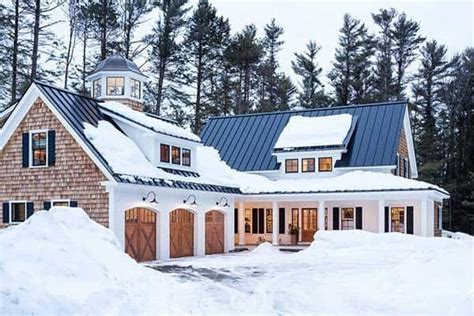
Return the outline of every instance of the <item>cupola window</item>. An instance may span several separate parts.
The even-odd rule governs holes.
[[[107,95],[124,95],[124,77],[107,77]]]
[[[130,81],[131,91],[131,97],[135,98],[140,99],[141,95],[141,85],[140,81],[139,81],[135,79],[131,79]]]
[[[94,99],[95,98],[97,98],[101,96],[101,79],[98,79],[93,81],[93,91],[92,91]]]

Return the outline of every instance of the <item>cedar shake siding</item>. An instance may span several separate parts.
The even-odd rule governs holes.
[[[0,152],[0,203],[17,200],[34,202],[34,211],[44,210],[44,202],[53,199],[69,199],[77,202],[78,206],[84,209],[92,219],[104,226],[108,227],[108,194],[105,189],[100,183],[107,180],[105,176],[46,105],[45,106],[39,98],[26,115],[4,147]],[[36,168],[22,167],[22,134],[41,129],[55,130],[55,162],[53,166]],[[0,223],[3,223],[3,215],[0,211]]]
[[[411,178],[411,175],[409,165],[410,165],[408,149],[407,141],[404,129],[402,128],[400,135],[399,145],[398,148],[397,153],[400,158],[400,165],[401,171],[400,176],[405,176],[403,172],[403,170],[407,169],[408,171],[408,178]],[[406,158],[407,164],[404,159],[404,158]]]
[[[141,102],[129,99],[122,98],[120,99],[114,99],[110,97],[106,97],[108,98],[104,98],[104,100],[111,101],[115,101],[123,104],[127,106],[136,111],[144,112],[143,103],[141,103]]]

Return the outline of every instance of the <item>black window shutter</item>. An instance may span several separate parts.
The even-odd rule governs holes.
[[[263,234],[264,232],[265,216],[265,212],[263,208],[260,208],[258,214],[259,214],[258,225],[258,233]]]
[[[414,207],[412,206],[407,206],[406,210],[407,214],[407,234],[413,234],[414,232]]]
[[[69,205],[71,206],[69,207],[78,207],[78,202],[76,201],[70,201]]]
[[[279,234],[285,234],[285,208],[280,208],[279,211]]]
[[[389,208],[387,205],[385,208],[384,216],[385,214],[384,218],[386,219],[384,219],[385,223],[385,232],[389,232]]]
[[[51,202],[49,201],[44,201],[43,205],[44,210],[49,210],[51,207]]]
[[[333,207],[333,230],[339,230],[339,207]]]
[[[234,233],[237,234],[238,234],[238,209],[236,208],[234,208]]]
[[[25,167],[29,167],[29,133],[23,133],[22,138],[22,166]]]
[[[3,205],[3,223],[9,223],[10,221],[9,214],[10,216],[9,207],[10,206],[8,202],[4,202]]]
[[[55,132],[54,130],[50,130],[49,132],[48,130],[48,166],[54,166],[55,164]]]
[[[256,234],[257,232],[258,234],[258,209],[254,208],[253,210],[252,208],[252,233]]]
[[[34,211],[34,206],[33,202],[27,202],[27,218],[28,218],[33,215]]]
[[[361,207],[356,207],[356,229],[358,229],[362,230],[363,228],[363,208]]]

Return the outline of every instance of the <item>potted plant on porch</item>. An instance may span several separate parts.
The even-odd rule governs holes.
[[[288,234],[290,234],[291,240],[291,245],[297,245],[299,233],[299,227],[297,226],[295,226],[290,223],[288,226]]]

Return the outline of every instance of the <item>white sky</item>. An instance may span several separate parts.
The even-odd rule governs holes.
[[[263,36],[263,27],[273,18],[284,28],[285,32],[282,37],[285,42],[279,56],[281,69],[294,78],[290,63],[294,58],[294,52],[301,52],[309,40],[314,40],[322,47],[319,53],[319,63],[323,68],[323,75],[327,74],[331,67],[344,14],[348,13],[366,23],[371,31],[376,30],[371,18],[371,13],[377,12],[381,8],[394,8],[401,12],[405,12],[409,18],[416,20],[421,23],[421,34],[429,39],[435,39],[448,47],[448,52],[450,56],[474,44],[473,32],[474,28],[474,1],[357,1],[344,1],[300,0],[296,1],[268,0],[210,0],[217,9],[219,14],[229,18],[233,33],[240,31],[245,25],[253,23],[258,27],[259,36]],[[66,41],[67,28],[63,25],[57,28],[57,32],[63,32]],[[150,16],[150,22],[157,20]],[[192,0],[194,5],[198,0]],[[144,25],[143,29],[149,28]]]

